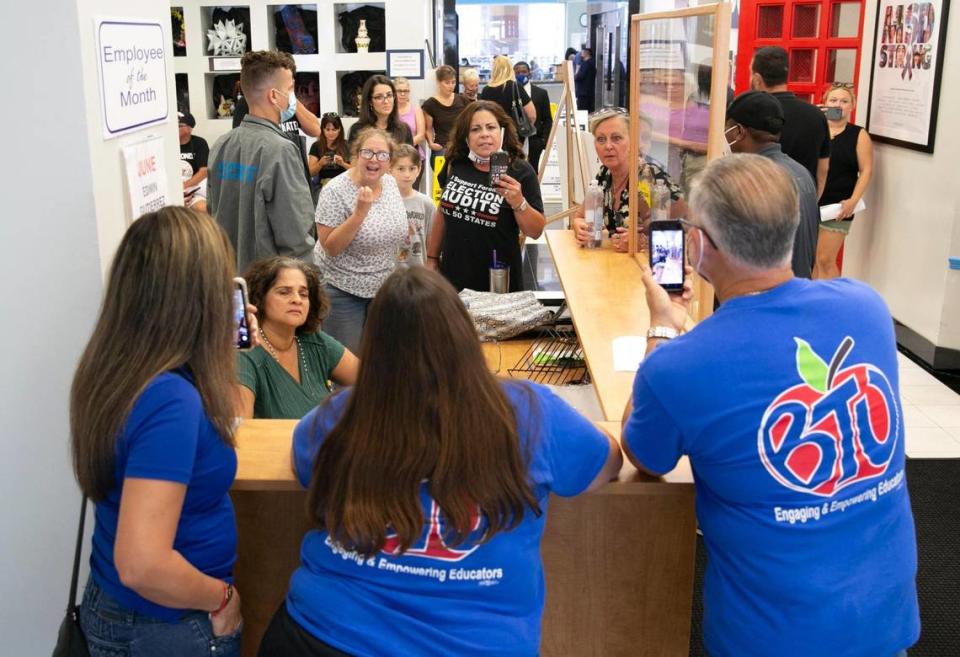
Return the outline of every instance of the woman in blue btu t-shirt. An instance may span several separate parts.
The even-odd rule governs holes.
[[[296,477],[309,490],[308,509],[316,527],[303,538],[301,567],[292,576],[288,596],[264,634],[260,657],[424,655],[531,657],[538,655],[545,586],[539,549],[549,493],[572,496],[604,484],[620,470],[619,446],[547,389],[530,383],[498,381],[487,369],[472,322],[452,286],[440,275],[418,267],[398,270],[385,281],[371,304],[360,352],[361,364],[356,387],[332,396],[304,418],[294,431],[293,456]]]
[[[237,538],[234,513],[228,493],[238,466],[233,444],[233,387],[236,378],[232,340],[232,281],[235,257],[225,235],[210,216],[180,207],[168,207],[142,216],[129,227],[114,257],[101,314],[76,371],[71,394],[71,427],[75,472],[82,489],[96,504],[89,579],[81,607],[80,620],[92,657],[122,655],[133,657],[240,655],[240,598],[231,585]]]

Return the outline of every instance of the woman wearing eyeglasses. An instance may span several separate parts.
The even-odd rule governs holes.
[[[349,142],[353,145],[357,136],[364,128],[373,127],[386,131],[397,144],[404,143],[414,145],[413,136],[408,126],[401,120],[398,109],[396,87],[391,79],[383,75],[378,74],[369,77],[362,88],[359,112],[359,119],[351,128],[349,135]]]
[[[330,310],[323,324],[323,331],[337,340],[355,354],[359,346],[368,307],[380,286],[394,268],[398,249],[409,229],[405,207],[395,179],[389,174],[396,142],[384,130],[369,127],[359,132],[353,142],[352,158],[353,168],[329,182],[322,190],[316,212],[317,235],[316,258],[326,278],[326,294],[330,301]]]
[[[839,107],[841,111],[840,119],[828,121],[830,136],[830,163],[825,187],[819,201],[820,206],[840,203],[840,212],[836,220],[820,222],[813,279],[835,278],[841,274],[837,265],[837,257],[851,226],[854,215],[854,209],[864,194],[872,176],[873,160],[872,142],[866,130],[850,122],[850,115],[857,103],[852,89],[842,84],[834,84],[824,95],[824,105],[829,108]]]

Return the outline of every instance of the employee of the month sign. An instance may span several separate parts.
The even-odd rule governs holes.
[[[164,32],[160,23],[133,19],[97,18],[96,23],[97,60],[100,82],[101,110],[105,140],[145,127],[165,121],[168,115],[167,81]]]

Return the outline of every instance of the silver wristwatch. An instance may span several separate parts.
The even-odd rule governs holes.
[[[648,329],[646,337],[649,339],[672,339],[678,336],[679,334],[678,330],[670,327],[660,326],[655,326]]]

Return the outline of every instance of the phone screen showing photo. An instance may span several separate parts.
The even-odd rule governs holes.
[[[682,291],[684,280],[684,233],[679,223],[674,221],[651,222],[650,235],[650,267],[657,282],[669,291]]]
[[[235,345],[237,349],[249,349],[251,345],[251,339],[249,325],[246,313],[246,297],[244,289],[239,283],[235,283],[233,291],[233,313],[235,332]]]

